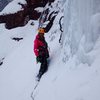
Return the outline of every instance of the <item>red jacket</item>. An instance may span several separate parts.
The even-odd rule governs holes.
[[[47,42],[45,40],[44,35],[42,39],[41,38],[39,34],[38,33],[34,41],[34,52],[36,56],[46,56],[48,58],[49,57],[49,53],[47,47],[48,49]]]

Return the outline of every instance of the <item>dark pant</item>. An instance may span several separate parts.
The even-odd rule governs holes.
[[[40,70],[39,71],[38,78],[40,79],[42,75],[46,72],[48,68],[47,59],[46,57],[43,57],[41,63]]]

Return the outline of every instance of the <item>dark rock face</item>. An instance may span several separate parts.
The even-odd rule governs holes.
[[[27,22],[31,19],[36,20],[40,17],[41,13],[36,11],[37,10],[33,10],[37,7],[44,7],[49,1],[50,3],[54,1],[55,0],[26,0],[27,4],[24,5],[20,3],[18,4],[22,6],[23,10],[21,10],[15,13],[11,14],[0,15],[0,23],[5,23],[5,27],[8,29],[14,28],[19,26],[23,26],[27,24]]]
[[[23,26],[24,25],[24,21],[26,16],[26,14],[25,10],[21,11],[17,11],[19,12],[13,14],[1,15],[0,18],[0,23],[5,23],[5,27],[8,29],[9,29],[19,26]]]
[[[26,21],[27,15],[27,5],[24,5],[19,3],[19,5],[21,5],[23,9],[24,10],[21,10],[15,13],[9,14],[0,15],[0,23],[5,23],[5,27],[8,29],[15,28],[16,27],[25,25],[25,22],[23,21]]]
[[[38,7],[43,7],[44,6],[49,2],[50,3],[55,1],[53,0],[26,0],[29,6],[31,5],[32,6],[35,8]]]

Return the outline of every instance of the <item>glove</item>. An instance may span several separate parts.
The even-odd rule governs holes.
[[[42,62],[42,57],[38,56],[37,55],[36,60],[37,64],[38,62]]]
[[[39,60],[39,56],[36,57],[36,61],[38,64]]]

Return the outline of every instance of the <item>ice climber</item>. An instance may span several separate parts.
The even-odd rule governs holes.
[[[45,40],[44,33],[45,35],[45,29],[44,28],[40,28],[38,31],[38,35],[37,33],[35,40],[34,41],[34,52],[36,56],[36,60],[38,64],[39,61],[41,64],[38,75],[37,74],[38,81],[39,81],[41,77],[47,70],[48,69],[47,58],[49,58],[48,45],[46,41]]]

